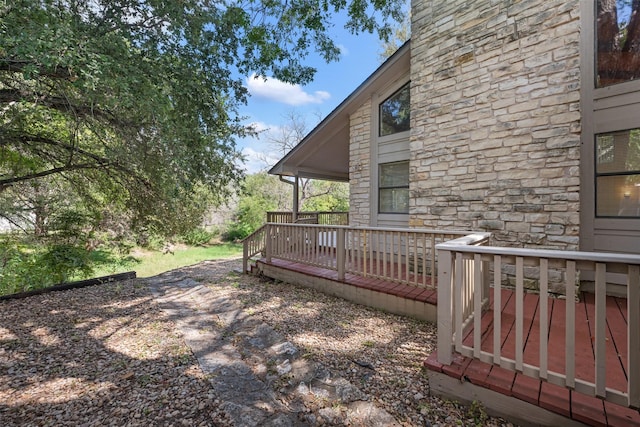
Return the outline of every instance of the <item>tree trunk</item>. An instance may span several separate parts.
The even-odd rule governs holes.
[[[615,0],[601,0],[597,2],[597,49],[598,53],[609,52],[614,52],[618,50],[617,36],[619,32],[619,28],[617,22],[617,9]]]
[[[632,8],[627,29],[627,34],[625,42],[622,48],[622,52],[632,52],[636,53],[640,52],[640,0],[633,0],[632,4]]]
[[[636,79],[640,77],[640,0],[633,0],[630,5],[628,21],[622,28],[618,24],[619,13],[615,0],[598,0],[597,5],[597,23],[596,27],[597,35],[597,86],[601,87]],[[621,16],[625,17],[626,7],[625,8]]]

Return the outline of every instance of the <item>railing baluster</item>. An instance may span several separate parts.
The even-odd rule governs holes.
[[[640,323],[640,266],[631,264],[628,268],[627,291],[627,314],[628,318],[627,325],[627,350],[628,354],[627,358],[628,362],[628,385],[627,389],[628,397],[628,405],[633,408],[640,409],[640,334],[638,330]]]
[[[400,282],[402,275],[402,234],[399,232],[397,232],[398,243],[398,247],[396,261],[397,262],[396,267],[396,275],[397,275],[396,279]]]
[[[374,231],[370,231],[368,240],[369,250],[369,273],[370,275],[374,275],[374,244]]]
[[[427,288],[427,270],[426,266],[427,258],[427,237],[426,233],[423,233],[422,236],[422,283],[423,287]],[[432,281],[432,285],[436,284]]]
[[[575,307],[576,267],[576,261],[567,261],[566,266],[566,319],[565,323],[566,327],[566,339],[565,352],[566,356],[565,360],[566,368],[566,387],[575,388]]]
[[[383,251],[383,276],[387,278],[387,253],[388,249],[387,244],[388,246],[387,239],[387,232],[383,230],[383,246],[384,244]]]
[[[493,318],[494,323],[493,340],[494,364],[500,364],[501,358],[501,348],[502,344],[501,335],[501,329],[502,305],[501,298],[502,294],[501,273],[502,264],[500,255],[494,255],[494,296],[493,311],[494,309]]]
[[[549,327],[548,304],[548,259],[541,258],[539,263],[540,267],[540,282],[539,286],[540,292],[540,332],[539,330],[540,338],[540,353],[539,357],[540,369],[540,378],[544,379],[548,379],[548,339]]]
[[[337,230],[336,243],[336,260],[338,275],[338,280],[343,281],[345,278],[345,259],[346,261],[345,252],[345,237],[346,231],[344,228],[340,228]]]
[[[524,259],[521,257],[516,257],[516,296],[515,294],[516,302],[516,336],[515,351],[516,371],[521,372],[523,371],[523,324],[524,312],[523,308],[524,302],[524,268],[523,264]]]
[[[436,235],[432,233],[431,238],[431,286],[435,286],[436,284],[436,247],[435,249],[436,242]]]
[[[376,232],[376,275],[380,276],[381,274],[381,258],[382,254],[381,249],[381,236],[380,232]]]
[[[410,246],[409,237],[409,232],[405,233],[405,252],[404,256],[405,260],[404,265],[405,263],[405,282],[409,282],[410,265],[410,261],[409,244]]]
[[[416,236],[414,234],[413,243],[413,281],[412,283],[417,286],[420,284],[419,277],[420,271],[418,265],[419,260],[418,257],[418,240]]]
[[[474,358],[480,358],[481,349],[482,319],[482,301],[483,297],[482,274],[482,260],[480,254],[474,254],[473,270],[474,278],[473,290],[474,294]]]
[[[362,272],[365,278],[366,276],[367,278],[368,270],[367,265],[368,239],[368,235],[367,230],[363,230],[363,238],[362,259]]]
[[[595,278],[595,395],[599,397],[606,397],[606,265],[602,263],[596,263]]]

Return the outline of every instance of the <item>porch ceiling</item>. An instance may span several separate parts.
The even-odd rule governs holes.
[[[389,58],[299,143],[274,166],[269,170],[269,174],[284,176],[294,176],[330,180],[349,181],[349,138],[350,116],[375,93],[378,92],[391,82],[393,77],[410,69],[410,41],[407,41],[396,53]]]

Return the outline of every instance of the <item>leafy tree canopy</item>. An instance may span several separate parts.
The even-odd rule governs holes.
[[[326,61],[337,60],[340,51],[330,36],[332,16],[344,9],[350,17],[346,27],[354,31],[378,31],[383,38],[389,35],[391,21],[401,19],[401,0],[295,0],[284,2],[268,0],[225,1],[191,0],[15,0],[0,3],[0,195],[35,180],[62,179],[84,198],[109,204],[111,199],[136,213],[143,221],[155,217],[160,225],[176,212],[186,198],[193,197],[192,189],[206,187],[220,200],[240,177],[234,140],[251,131],[242,126],[237,112],[247,95],[241,80],[249,74],[272,75],[286,82],[305,83],[312,79],[314,70],[304,65],[305,56],[316,50]]]

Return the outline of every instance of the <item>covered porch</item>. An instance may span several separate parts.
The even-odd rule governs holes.
[[[640,425],[640,300],[640,256],[490,247],[490,233],[479,233],[318,225],[270,223],[245,241],[245,272],[253,269],[271,277],[319,289],[357,302],[389,311],[438,322],[438,351],[422,362],[429,371],[431,392],[469,403],[481,402],[488,412],[506,417],[520,424],[555,425]],[[626,277],[627,285],[613,291],[606,283],[610,274]],[[589,287],[579,278],[594,276]]]

